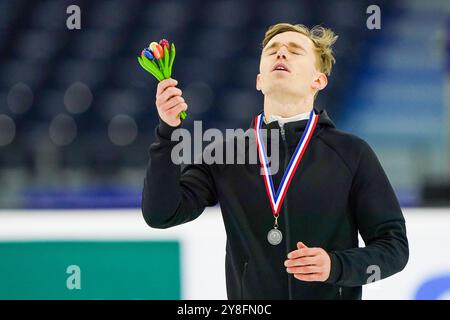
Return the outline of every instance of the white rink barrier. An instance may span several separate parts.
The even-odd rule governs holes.
[[[197,220],[180,226],[165,230],[152,229],[146,225],[139,210],[60,210],[0,211],[0,241],[32,241],[53,240],[76,241],[100,240],[104,241],[131,240],[176,240],[180,242],[181,250],[181,287],[183,299],[226,299],[225,274],[225,250],[226,236],[219,207],[207,209]],[[410,258],[407,266],[402,272],[384,280],[363,287],[363,299],[450,299],[450,209],[439,208],[435,209],[409,208],[403,210],[407,223],[407,231],[410,248]]]

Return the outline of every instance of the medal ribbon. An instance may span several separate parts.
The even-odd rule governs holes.
[[[255,118],[255,124],[254,128],[259,157],[263,169],[265,186],[269,199],[274,216],[278,218],[282,204],[295,172],[306,150],[314,131],[318,121],[318,115],[312,110],[306,127],[291,159],[285,171],[277,192],[275,192],[274,186],[263,141],[261,131],[264,117],[264,113],[262,113]]]

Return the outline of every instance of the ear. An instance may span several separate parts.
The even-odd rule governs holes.
[[[319,91],[324,89],[327,86],[328,82],[327,76],[323,73],[319,73],[317,78],[313,81],[312,86],[312,88]]]
[[[256,89],[259,91],[261,91],[261,74],[257,74],[256,81]]]

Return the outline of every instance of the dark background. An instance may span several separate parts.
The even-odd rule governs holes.
[[[154,104],[157,81],[138,66],[136,58],[150,42],[165,38],[177,45],[173,77],[177,79],[190,108],[186,127],[192,130],[193,120],[203,120],[203,128],[247,128],[252,118],[263,106],[263,96],[254,88],[262,42],[267,27],[278,22],[301,23],[311,27],[317,24],[330,28],[339,35],[335,48],[337,62],[325,90],[321,92],[315,106],[328,112],[339,128],[357,134],[369,142],[379,157],[403,206],[431,204],[426,198],[426,187],[430,182],[445,183],[448,172],[447,113],[447,42],[449,5],[444,1],[438,6],[419,1],[237,1],[173,1],[107,0],[83,1],[50,0],[46,1],[0,0],[0,208],[110,208],[139,207],[145,167],[148,160],[148,151],[158,120]],[[81,30],[68,30],[66,9],[71,3],[81,7]],[[380,30],[368,30],[366,8],[372,4],[380,6],[382,18]]]

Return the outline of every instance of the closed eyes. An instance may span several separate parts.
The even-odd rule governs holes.
[[[298,55],[302,55],[302,52],[296,51],[291,51],[292,54]],[[272,52],[268,53],[269,56],[273,55],[277,53],[277,51]]]

